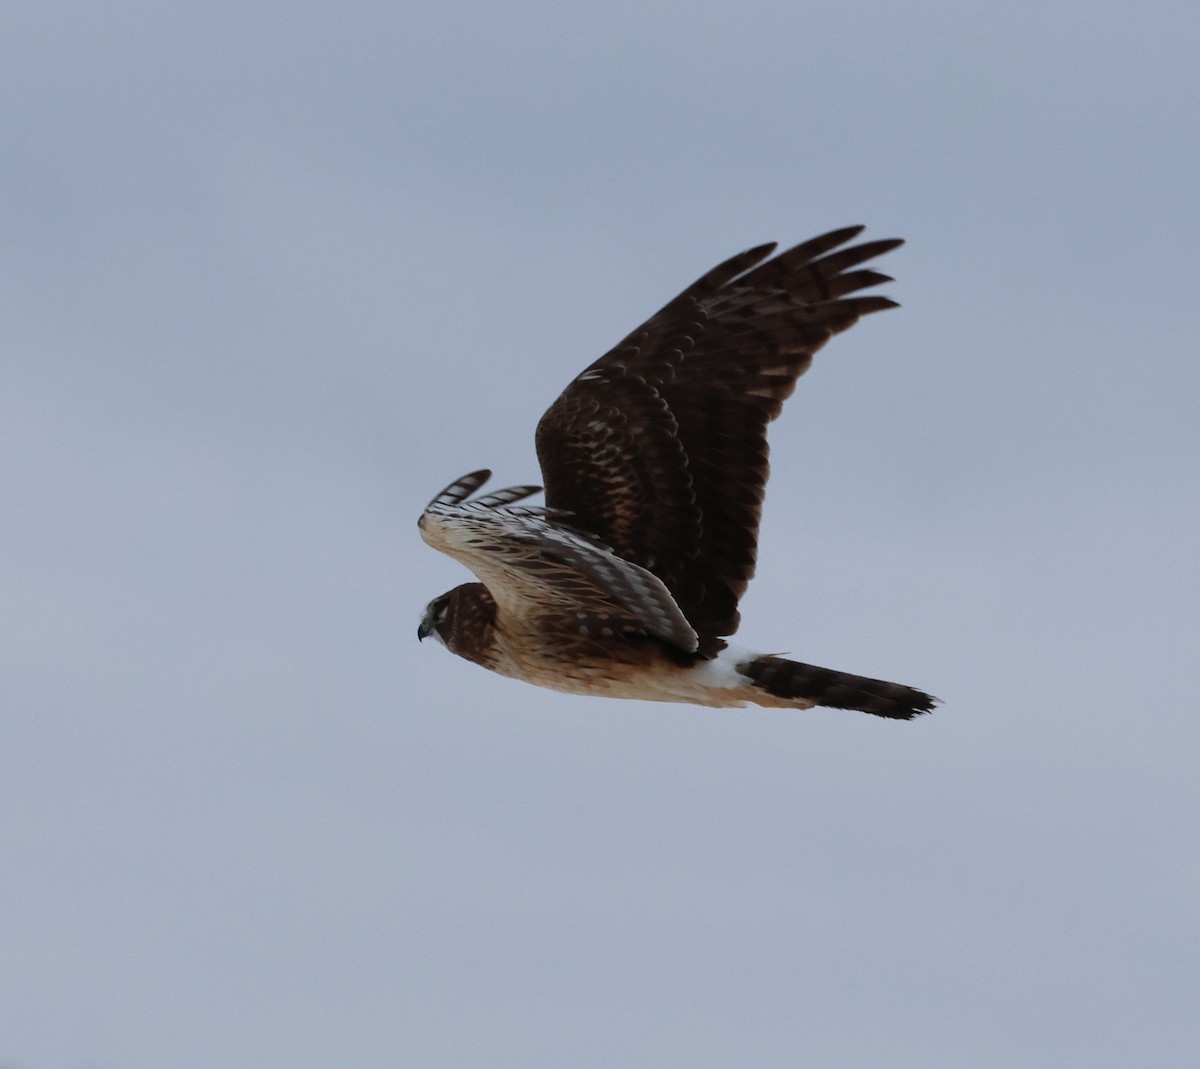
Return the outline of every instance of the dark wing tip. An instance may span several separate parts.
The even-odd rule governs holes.
[[[901,307],[899,302],[884,296],[874,295],[851,299],[858,314],[864,315],[895,308]]]
[[[851,224],[825,233],[802,243],[807,246],[819,244],[825,246],[830,247],[846,243],[863,233],[866,228],[866,224]]]
[[[757,245],[748,249],[731,259],[740,259],[751,260],[756,262],[770,255],[779,247],[777,242],[772,241]]]
[[[870,248],[872,256],[882,255],[902,246],[906,243],[904,238],[889,238],[887,239],[876,239],[868,243],[864,243],[863,248]]]

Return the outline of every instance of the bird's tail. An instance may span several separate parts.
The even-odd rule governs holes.
[[[737,671],[750,680],[753,691],[760,696],[749,698],[759,704],[777,707],[810,707],[814,705],[860,711],[882,717],[907,720],[932,710],[938,699],[912,687],[793,661],[775,655],[759,655],[737,665]]]

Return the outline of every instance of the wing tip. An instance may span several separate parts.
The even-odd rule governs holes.
[[[460,477],[446,487],[431,499],[426,507],[425,512],[436,505],[457,505],[472,495],[492,477],[491,469],[479,469]]]

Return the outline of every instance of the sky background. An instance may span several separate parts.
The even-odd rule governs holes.
[[[0,54],[0,1068],[14,1069],[734,1066],[1192,1067],[1200,1047],[1198,620],[1200,22],[1193,3],[606,3],[18,3],[6,7]],[[772,431],[773,463],[757,580],[744,602],[743,643],[932,690],[945,705],[911,724],[833,711],[709,710],[563,696],[493,676],[414,636],[424,604],[468,575],[421,543],[414,522],[429,497],[468,469],[493,467],[499,484],[537,481],[533,426],[575,374],[697,275],[739,249],[858,223],[910,243],[884,261],[903,309],[868,319],[823,351]]]

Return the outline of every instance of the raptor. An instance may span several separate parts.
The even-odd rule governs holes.
[[[766,431],[819,348],[865,315],[896,306],[888,297],[861,292],[893,279],[863,264],[903,244],[898,238],[854,243],[863,227],[847,227],[814,238],[775,256],[775,244],[760,245],[717,265],[574,379],[542,417],[535,436],[545,490],[544,506],[518,504],[543,489],[530,484],[475,496],[491,476],[485,469],[463,476],[436,496],[418,520],[425,542],[463,563],[480,581],[459,586],[428,603],[417,636],[434,637],[459,656],[503,675],[569,693],[716,706],[833,707],[904,720],[932,710],[937,700],[916,688],[740,648],[729,641],[739,626],[738,603],[755,571],[761,508],[769,471]]]

